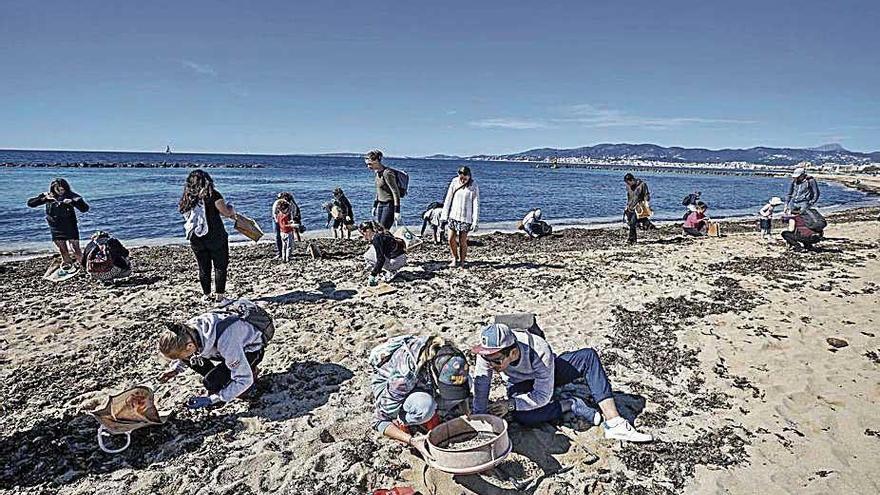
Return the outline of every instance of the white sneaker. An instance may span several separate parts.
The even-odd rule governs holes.
[[[639,432],[627,421],[621,417],[617,417],[605,422],[603,427],[604,431],[604,435],[606,439],[614,439],[632,442],[649,442],[653,440],[652,435]]]
[[[581,399],[577,397],[574,397],[570,400],[572,401],[571,410],[575,416],[591,421],[594,426],[598,426],[601,422],[601,414],[586,405],[586,403]]]
[[[450,268],[454,268],[458,267],[459,263],[458,260],[454,260],[450,262],[448,266]]]

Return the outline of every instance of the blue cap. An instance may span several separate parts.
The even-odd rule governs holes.
[[[516,338],[513,332],[507,325],[500,323],[494,323],[485,327],[481,332],[481,343],[471,349],[475,354],[484,355],[488,355],[496,353],[516,343]]]

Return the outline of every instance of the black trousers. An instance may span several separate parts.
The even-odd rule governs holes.
[[[628,236],[628,243],[635,243],[637,240],[637,227],[639,222],[637,215],[634,211],[625,211],[624,214],[625,221],[628,225],[629,229]]]
[[[702,236],[706,235],[705,232],[699,229],[691,227],[684,227],[683,230],[685,234],[696,237]]]
[[[192,369],[203,376],[203,384],[209,395],[218,393],[231,382],[231,372],[224,362],[216,363],[210,360],[204,359],[201,365],[197,365],[187,362],[186,364]],[[246,358],[252,369],[255,365],[259,364],[262,360],[264,353],[264,349],[245,353]]]
[[[212,238],[196,238],[191,240],[191,247],[198,263],[200,284],[204,294],[208,296],[211,292],[211,272],[213,267],[215,288],[218,294],[224,294],[226,290],[227,271],[229,256],[228,236],[224,235],[222,237]]]
[[[802,247],[809,250],[814,249],[814,245],[821,240],[821,236],[815,235],[807,237],[803,236],[796,232],[788,231],[783,231],[781,235],[788,245],[794,247]]]
[[[277,222],[273,222],[274,223],[275,239],[276,254],[281,256],[282,244],[280,226]]]

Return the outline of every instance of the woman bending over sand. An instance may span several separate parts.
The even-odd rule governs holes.
[[[84,213],[89,210],[89,206],[80,195],[72,191],[68,182],[62,178],[56,178],[49,184],[49,190],[29,199],[27,203],[29,207],[34,208],[45,205],[46,220],[49,226],[53,241],[62,257],[62,269],[67,270],[71,269],[73,261],[70,256],[69,249],[72,250],[77,262],[82,261],[82,254],[80,249],[78,224],[75,209]]]

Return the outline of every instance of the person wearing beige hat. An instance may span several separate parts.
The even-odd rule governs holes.
[[[762,236],[766,241],[772,239],[771,231],[773,214],[776,207],[783,204],[781,198],[777,197],[772,197],[761,209],[759,212],[759,223]]]
[[[811,208],[818,202],[820,195],[819,188],[816,179],[806,173],[806,166],[809,163],[798,164],[798,165],[791,174],[792,180],[786,199],[786,204],[785,213],[789,214],[796,206],[803,210]]]

